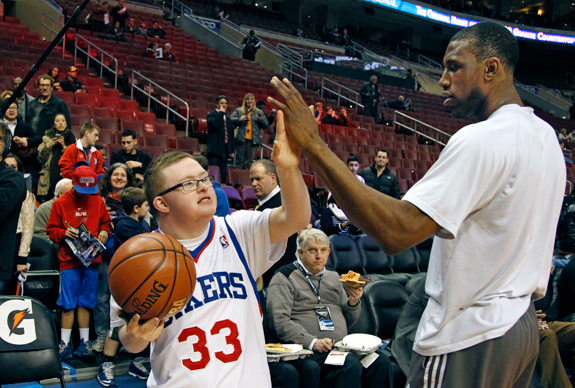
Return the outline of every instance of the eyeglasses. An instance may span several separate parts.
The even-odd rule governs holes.
[[[38,87],[41,88],[49,88],[53,86],[50,84],[39,84]]]
[[[165,190],[156,196],[161,196],[166,194],[179,188],[181,186],[184,192],[191,192],[197,190],[200,182],[204,184],[207,188],[213,186],[214,178],[213,176],[208,176],[201,179],[194,179],[183,182],[175,185],[170,188]]]

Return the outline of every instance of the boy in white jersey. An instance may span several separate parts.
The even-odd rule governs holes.
[[[255,280],[283,255],[287,238],[307,225],[311,212],[308,194],[298,167],[300,156],[299,151],[290,147],[286,140],[282,115],[278,115],[278,136],[274,145],[274,158],[279,176],[284,184],[281,207],[260,212],[239,211],[225,218],[215,217],[216,201],[211,178],[189,154],[175,152],[161,155],[148,169],[145,176],[147,198],[157,218],[160,232],[176,238],[190,251],[196,263],[197,283],[192,300],[180,313],[164,322],[154,318],[140,325],[138,314],[126,325],[114,317],[119,307],[113,302],[112,326],[121,326],[119,333],[121,341],[127,350],[135,353],[143,350],[151,342],[151,371],[147,387],[266,387],[271,387],[266,357],[261,314]]]

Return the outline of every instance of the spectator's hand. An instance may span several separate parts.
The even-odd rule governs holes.
[[[135,314],[130,320],[126,326],[126,332],[127,334],[144,341],[151,342],[155,341],[159,337],[162,332],[164,325],[164,321],[156,317],[153,318],[140,325],[139,322],[140,318],[140,314]]]
[[[28,272],[28,268],[27,264],[18,264],[17,267],[17,272],[18,272],[23,275],[27,272]]]
[[[234,158],[235,154],[233,153],[231,153],[229,154],[230,158]]]
[[[98,240],[103,244],[105,244],[108,238],[109,234],[106,230],[103,230],[99,232],[98,236]]]
[[[144,178],[143,174],[138,173],[136,174],[135,175],[135,179],[139,181],[143,181],[144,179]]]
[[[272,159],[275,163],[277,167],[287,169],[298,169],[299,162],[301,159],[301,153],[299,149],[295,148],[293,144],[289,142],[287,137],[284,120],[284,115],[281,110],[277,115],[276,136],[272,153]]]
[[[325,353],[330,351],[333,347],[334,343],[332,339],[328,338],[322,338],[324,339],[319,339],[314,343],[313,350],[320,353]]]
[[[247,119],[247,116],[246,115],[243,115],[240,117],[240,121],[243,121]]]
[[[314,145],[324,144],[318,133],[318,125],[314,116],[314,106],[307,106],[301,95],[293,85],[285,78],[281,82],[277,77],[273,77],[271,83],[272,87],[276,90],[285,103],[283,103],[268,96],[268,101],[278,108],[278,118],[279,116],[279,111],[283,111],[287,137],[289,144],[299,152],[303,149],[308,148]]]
[[[65,236],[69,238],[73,239],[77,238],[79,233],[78,229],[71,227],[69,227],[66,231]]]
[[[350,296],[348,300],[348,304],[354,306],[352,305],[356,305],[363,294],[363,287],[359,287],[357,288],[348,286],[346,289]]]
[[[140,162],[134,161],[127,161],[126,164],[126,166],[130,169],[142,167],[144,165]]]
[[[537,318],[538,320],[542,320],[546,319],[546,314],[541,312],[543,311],[541,310],[537,310],[536,312]]]

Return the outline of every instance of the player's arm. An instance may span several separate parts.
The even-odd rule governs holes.
[[[126,350],[132,353],[138,353],[144,350],[149,344],[151,342],[155,341],[160,335],[164,326],[164,322],[156,317],[149,320],[142,324],[139,324],[140,315],[135,314],[128,323],[119,329],[119,338]]]
[[[361,183],[338,157],[327,147],[319,136],[317,123],[300,94],[286,78],[282,81],[274,77],[271,84],[283,99],[284,104],[272,98],[268,100],[285,114],[285,124],[290,145],[297,147],[305,153],[336,199],[339,206],[356,226],[376,240],[388,254],[397,253],[422,241],[440,230],[440,226],[428,216],[408,201],[401,201],[383,194]]]
[[[287,140],[282,111],[277,114],[277,129],[272,158],[276,165],[279,180],[282,188],[281,192],[282,202],[282,206],[273,210],[269,219],[270,241],[272,244],[286,239],[293,234],[306,227],[309,222],[311,214],[311,206],[307,189],[300,171],[298,167],[301,156],[299,150],[291,145]]]

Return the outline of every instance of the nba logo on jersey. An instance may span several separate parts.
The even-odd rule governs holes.
[[[229,246],[229,244],[227,240],[225,235],[222,235],[220,238],[220,243],[224,249],[228,248]]]

